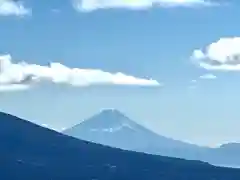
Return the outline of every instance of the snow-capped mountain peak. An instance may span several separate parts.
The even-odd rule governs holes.
[[[110,146],[128,150],[145,151],[152,152],[158,151],[159,147],[164,147],[163,149],[189,146],[192,147],[192,146],[182,142],[174,140],[161,136],[142,126],[130,119],[123,113],[116,109],[109,108],[107,109],[103,109],[98,113],[88,119],[77,125],[63,132],[68,135],[81,139]]]
[[[111,133],[116,132],[122,130],[124,129],[122,128],[128,128],[134,130],[134,128],[130,125],[126,123],[123,124],[119,126],[109,128],[95,129],[90,129],[90,131],[97,132],[95,131],[102,132],[110,132]]]
[[[113,108],[104,108],[100,109],[99,113],[106,112],[110,112],[115,113],[113,112],[119,111],[117,109]]]

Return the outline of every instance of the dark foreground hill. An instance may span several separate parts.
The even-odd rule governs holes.
[[[240,180],[240,170],[235,169],[215,167],[199,161],[190,161],[172,158],[144,154],[120,150],[99,145],[76,139],[36,125],[29,122],[7,114],[0,113],[0,140],[1,144],[0,149],[0,179],[3,180],[194,180]]]

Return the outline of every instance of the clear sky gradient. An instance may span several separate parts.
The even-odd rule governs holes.
[[[30,67],[35,64],[45,68],[49,73],[54,71],[47,66],[51,62],[58,62],[70,69],[74,68],[85,69],[97,69],[101,70],[97,76],[91,77],[91,82],[84,86],[80,85],[74,86],[72,81],[65,80],[63,85],[55,81],[56,77],[64,74],[63,70],[58,69],[53,73],[43,77],[41,73],[36,74],[35,69],[29,73],[42,82],[27,82],[27,88],[18,88],[14,89],[12,85],[25,85],[20,77],[19,72],[26,72],[25,66],[17,67],[6,73],[8,68],[1,63],[0,72],[0,111],[11,113],[30,120],[39,124],[46,124],[50,127],[58,130],[69,127],[94,114],[103,108],[116,108],[123,112],[132,119],[162,135],[197,144],[213,146],[227,142],[240,142],[240,115],[239,111],[240,73],[240,28],[239,24],[240,10],[240,5],[238,1],[211,1],[186,0],[181,2],[176,0],[152,0],[127,1],[115,0],[95,1],[85,0],[81,1],[61,0],[42,1],[26,0],[21,3],[8,0],[1,0],[0,5],[0,55],[11,55],[11,63],[16,64],[23,61]],[[140,86],[138,81],[131,82],[128,86],[111,74],[118,72],[140,79],[156,80],[161,86],[154,86],[150,85]],[[100,79],[105,75],[101,72],[109,73],[104,80]],[[74,77],[78,81],[82,71]],[[9,87],[1,90],[1,86]]]

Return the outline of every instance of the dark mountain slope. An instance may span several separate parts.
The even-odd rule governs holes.
[[[189,161],[178,159],[131,152],[111,148],[79,140],[36,125],[8,114],[0,113],[0,140],[1,144],[0,151],[0,179],[5,180],[23,180],[27,179],[32,180],[81,180],[139,180],[199,180],[240,180],[240,170],[227,168],[220,168],[198,161]]]

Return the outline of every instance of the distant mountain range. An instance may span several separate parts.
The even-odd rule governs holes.
[[[64,131],[64,134],[88,141],[122,149],[166,156],[182,158],[190,160],[199,160],[211,163],[212,164],[221,166],[240,167],[240,158],[239,154],[240,150],[240,144],[236,143],[222,145],[221,147],[215,148],[203,147],[168,138],[157,134],[131,120],[118,110],[114,109],[106,109],[75,126]]]
[[[0,113],[0,140],[1,144],[0,151],[0,179],[3,180],[134,180],[189,180],[240,180],[240,169],[216,167],[204,162],[179,159],[133,152],[108,147],[76,139],[42,127],[8,114]]]

